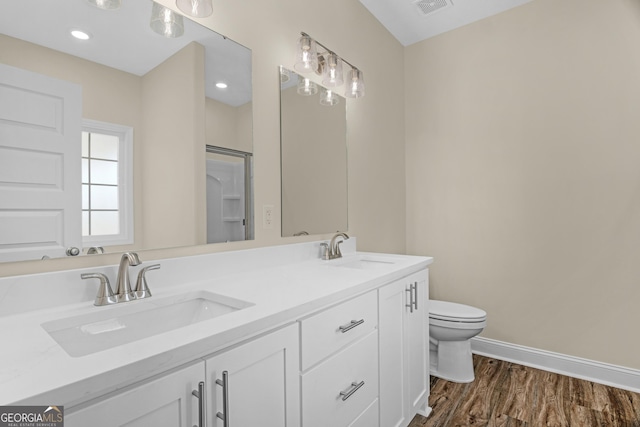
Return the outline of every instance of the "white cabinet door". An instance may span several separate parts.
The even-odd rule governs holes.
[[[405,426],[410,422],[406,418],[406,398],[405,373],[406,369],[404,360],[405,338],[404,328],[406,285],[403,280],[380,288],[379,293],[379,353],[380,373],[379,378],[380,426],[393,427]]]
[[[414,275],[409,278],[410,283],[414,283],[416,287],[415,295],[416,305],[413,312],[405,312],[405,328],[406,338],[405,342],[406,364],[408,370],[406,384],[408,388],[407,396],[412,420],[415,414],[424,409],[423,406],[427,405],[427,400],[429,392],[429,385],[428,308],[428,288],[426,275]]]
[[[380,384],[380,425],[387,427],[404,427],[408,425],[415,414],[427,404],[429,390],[428,373],[429,362],[428,343],[428,294],[427,271],[425,270],[380,288],[379,293],[379,332]]]
[[[208,399],[214,407],[208,406],[208,427],[248,427],[252,426],[269,427],[296,427],[300,425],[299,360],[298,325],[294,324],[227,351],[206,361],[207,389]],[[226,390],[228,405],[226,414],[223,402]],[[217,414],[227,418],[227,425]]]
[[[198,413],[199,403],[198,398],[192,394],[192,390],[198,390],[199,382],[204,381],[204,363],[200,363],[161,377],[129,390],[104,399],[100,402],[77,411],[65,414],[65,427],[118,427],[122,426],[133,427],[190,427],[197,426],[199,421]]]
[[[45,255],[52,256],[64,256],[68,247],[82,248],[81,225],[81,145],[82,93],[79,85],[9,66],[0,63],[0,261],[12,261],[41,258]]]

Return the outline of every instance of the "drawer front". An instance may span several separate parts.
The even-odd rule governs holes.
[[[347,427],[363,413],[378,396],[378,364],[377,349],[378,339],[376,330],[365,337],[339,352],[324,362],[315,367],[302,376],[302,403],[303,427]]]
[[[379,401],[377,398],[370,406],[351,423],[348,427],[379,427]]]
[[[366,294],[326,310],[301,321],[301,349],[302,371],[306,370],[318,362],[358,339],[368,334],[377,327],[377,293],[373,291]]]

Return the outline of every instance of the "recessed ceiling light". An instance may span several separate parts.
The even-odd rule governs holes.
[[[216,82],[216,87],[220,89],[224,89],[228,87],[228,85],[226,83],[222,82],[218,82],[217,84]]]
[[[70,32],[73,37],[80,40],[87,40],[91,38],[91,36],[90,34],[86,32],[81,30],[75,29]]]

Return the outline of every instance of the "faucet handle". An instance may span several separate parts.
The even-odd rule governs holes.
[[[117,301],[115,297],[112,289],[110,285],[108,277],[102,273],[85,273],[80,275],[82,279],[89,279],[96,278],[100,280],[100,286],[97,294],[94,301],[94,305],[101,306],[116,303]]]
[[[321,243],[320,246],[322,254],[321,256],[323,260],[328,260],[330,259],[329,244],[327,243]]]
[[[155,265],[150,265],[143,268],[139,272],[134,293],[137,299],[147,298],[152,296],[146,280],[146,272],[150,270],[155,270],[160,269],[161,265],[159,264],[153,264]]]
[[[100,246],[95,246],[97,247],[91,247],[87,250],[87,254],[101,254],[105,253],[104,248]]]

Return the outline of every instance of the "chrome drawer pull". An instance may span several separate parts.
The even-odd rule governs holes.
[[[345,401],[350,397],[366,383],[362,380],[360,383],[354,382],[352,382],[351,387],[349,391],[341,391],[340,394],[342,396],[342,400]]]
[[[414,306],[415,310],[418,310],[418,282],[415,282],[414,287]]]
[[[228,371],[223,371],[222,374],[223,378],[220,380],[216,379],[216,384],[220,385],[223,389],[223,395],[222,393],[223,403],[223,412],[217,412],[216,417],[223,421],[223,427],[230,427],[229,420],[229,410],[228,393],[229,389],[228,384]]]
[[[363,324],[364,323],[364,319],[359,319],[361,320],[352,320],[349,324],[345,325],[339,327],[339,330],[343,333],[345,333],[359,325]]]
[[[206,405],[205,394],[205,382],[199,382],[198,390],[193,390],[191,394],[199,399],[198,408],[198,414],[199,422],[198,426],[193,427],[206,427],[206,418],[205,409]]]
[[[410,312],[413,313],[414,309],[414,300],[413,285],[412,283],[408,289],[405,289],[405,291],[409,293],[409,303],[404,305],[406,307],[410,308]]]

